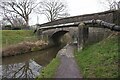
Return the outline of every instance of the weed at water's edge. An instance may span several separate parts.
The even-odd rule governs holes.
[[[53,59],[50,63],[51,64],[49,64],[45,67],[43,69],[41,74],[39,74],[41,75],[37,77],[37,80],[39,80],[43,78],[54,78],[55,73],[60,63],[60,59],[57,57]]]

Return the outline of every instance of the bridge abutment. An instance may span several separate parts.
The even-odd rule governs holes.
[[[85,44],[87,41],[89,33],[89,28],[86,26],[85,25],[82,21],[78,26],[78,50],[82,50],[84,48]]]

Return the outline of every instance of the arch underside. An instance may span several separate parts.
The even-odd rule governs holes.
[[[59,31],[58,31],[52,34],[50,38],[53,42],[53,43],[57,44],[60,43],[60,38],[65,34],[70,31],[65,30],[61,30]]]

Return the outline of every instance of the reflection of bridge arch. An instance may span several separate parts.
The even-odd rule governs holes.
[[[50,37],[50,39],[55,43],[59,43],[60,42],[60,38],[65,34],[70,31],[68,30],[61,30],[54,32]]]

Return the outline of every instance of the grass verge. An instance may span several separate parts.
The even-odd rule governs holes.
[[[49,64],[45,67],[43,68],[41,73],[40,76],[37,77],[37,80],[39,80],[43,78],[54,78],[55,73],[60,63],[60,61],[58,57],[54,58],[50,63],[51,64]]]
[[[36,37],[32,30],[1,30],[0,32],[2,32],[2,39],[0,39],[2,42],[2,47],[5,47],[9,45],[18,43],[24,41],[31,41],[32,40],[33,41],[38,39]]]
[[[118,36],[114,34],[114,35],[111,36],[96,44],[90,46],[86,48],[82,51],[76,53],[75,56],[77,62],[79,66],[80,70],[83,75],[84,78],[117,78],[118,76]]]

